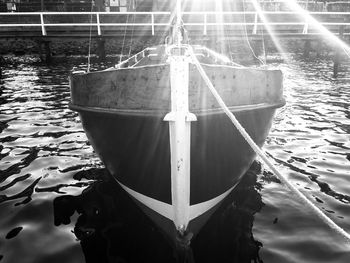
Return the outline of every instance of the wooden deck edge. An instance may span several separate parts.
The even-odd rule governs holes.
[[[70,103],[69,108],[74,111],[81,112],[86,112],[102,114],[113,114],[120,115],[133,116],[137,117],[138,116],[143,117],[141,116],[155,117],[160,116],[158,117],[163,117],[169,112],[167,111],[156,110],[128,109],[129,110],[123,109],[118,109],[95,107],[88,107],[74,104]],[[278,108],[283,107],[286,103],[285,98],[280,101],[275,103],[264,103],[248,105],[232,106],[228,108],[234,113],[237,112],[248,111],[264,109],[269,108]],[[200,116],[220,114],[224,114],[223,110],[219,108],[214,109],[196,111],[192,111],[195,115]]]

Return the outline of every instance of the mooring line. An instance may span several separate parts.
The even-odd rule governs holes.
[[[194,64],[207,85],[209,89],[225,113],[230,119],[234,125],[243,137],[256,153],[264,162],[284,184],[289,187],[290,190],[299,197],[299,199],[313,211],[315,212],[318,217],[332,229],[339,234],[344,237],[349,246],[350,244],[350,234],[348,233],[327,216],[315,205],[308,199],[276,169],[272,162],[267,158],[265,154],[256,144],[236,118],[226,105],[216,90],[203,68],[200,64],[191,47],[189,51],[192,58]]]
[[[252,54],[262,65],[266,65],[266,60],[265,62],[258,57],[255,53],[250,43],[247,30],[246,24],[246,20],[245,11],[246,13],[245,6],[245,0],[243,0],[243,14],[244,28],[245,38],[247,42],[249,48]]]
[[[87,69],[88,74],[90,72],[91,60],[90,62],[91,54],[91,47],[92,31],[92,14],[93,10],[94,2],[95,1],[91,0],[90,17],[90,21],[89,38],[88,54]]]

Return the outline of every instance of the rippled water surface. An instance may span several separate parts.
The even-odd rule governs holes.
[[[114,183],[89,144],[83,131],[77,113],[68,110],[69,97],[68,76],[73,66],[79,66],[79,59],[58,62],[49,66],[39,63],[31,58],[8,58],[9,64],[3,71],[3,76],[0,85],[0,262],[175,262],[173,250],[162,234]],[[304,60],[291,57],[288,62],[272,65],[284,71],[286,106],[277,112],[273,127],[264,148],[279,170],[284,174],[316,205],[346,231],[350,233],[350,64],[344,64],[337,80],[332,78],[332,61],[322,59]],[[192,243],[193,253],[196,262],[248,262],[252,260],[268,262],[350,262],[350,247],[346,245],[345,240],[327,226],[303,205],[298,200],[294,195],[263,167],[256,163],[254,170],[230,198],[208,223]]]

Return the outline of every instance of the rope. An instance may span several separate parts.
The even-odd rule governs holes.
[[[259,59],[256,55],[252,47],[251,46],[248,35],[247,30],[246,24],[245,7],[245,0],[243,0],[243,13],[244,25],[243,29],[244,27],[245,38],[247,42],[249,48],[255,58],[263,65],[265,65],[264,60],[263,62],[260,58]]]
[[[261,29],[262,35],[261,34],[262,38],[262,44],[264,56],[264,65],[266,65],[267,61],[267,54],[265,44],[264,31],[265,30]]]
[[[209,89],[225,113],[230,119],[234,125],[247,142],[252,148],[256,153],[264,162],[285,185],[289,187],[292,192],[307,206],[325,223],[332,229],[339,234],[345,238],[350,246],[350,235],[346,231],[336,224],[308,199],[293,185],[280,173],[262,151],[255,143],[239,122],[225,104],[208,77],[199,62],[194,53],[192,49],[189,49],[194,64],[207,85]]]
[[[133,20],[132,33],[131,35],[129,48],[128,57],[132,56],[131,55],[132,46],[133,42],[134,27],[135,19],[135,14],[133,14]]]
[[[91,46],[92,30],[92,17],[93,5],[94,1],[92,0],[91,1],[90,18],[90,23],[89,38],[88,55],[87,68],[87,72],[90,72],[90,66],[91,50]]]
[[[264,56],[264,65],[266,65],[267,61],[267,54],[265,45],[264,28],[261,27],[260,31],[261,29],[262,45]],[[264,9],[265,5],[263,4],[262,9],[264,12]]]
[[[119,60],[119,64],[122,60],[123,54],[123,50],[124,48],[126,35],[127,25],[125,25],[123,40],[122,45],[121,54]],[[129,14],[128,12],[127,17],[126,24],[128,24],[129,18]]]

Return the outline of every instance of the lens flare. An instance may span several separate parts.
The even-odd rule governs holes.
[[[309,27],[312,27],[318,30],[321,34],[325,36],[330,40],[337,45],[342,48],[346,55],[350,58],[350,47],[344,42],[339,38],[331,32],[324,26],[313,17],[311,16],[309,12],[301,7],[296,1],[297,0],[288,0],[290,1],[286,1],[286,3],[290,9],[294,11],[299,13],[305,20],[306,21],[308,21]]]
[[[281,46],[277,38],[274,34],[270,25],[269,26],[269,21],[265,15],[260,5],[257,1],[258,0],[251,0],[252,3],[257,13],[264,25],[264,26],[269,34],[275,46],[283,58],[284,59],[288,59],[283,55],[286,53]]]

